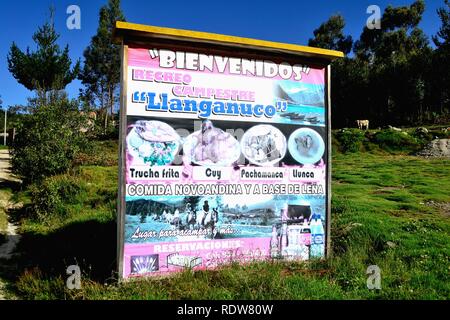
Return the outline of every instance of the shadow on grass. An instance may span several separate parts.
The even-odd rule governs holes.
[[[0,178],[0,190],[3,189],[10,189],[13,193],[22,190],[22,184],[19,180],[15,180],[7,179]],[[6,170],[6,172],[9,172],[9,170]]]
[[[31,219],[32,217],[32,206],[29,204],[25,205],[23,205],[15,207],[9,208],[7,211],[8,215],[8,219],[11,223],[19,225],[23,219]]]
[[[116,267],[116,225],[115,221],[101,222],[94,220],[79,222],[71,224],[59,229],[52,233],[44,234],[29,232],[22,233],[22,238],[16,250],[17,254],[9,263],[11,267],[3,271],[5,277],[13,282],[26,271],[37,268],[45,278],[51,279],[59,277],[66,279],[70,276],[66,274],[67,267],[71,265],[78,265],[83,275],[95,281],[104,282],[113,278]],[[10,269],[15,267],[15,271]]]

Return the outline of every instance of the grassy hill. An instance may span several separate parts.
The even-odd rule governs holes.
[[[326,261],[286,263],[274,262],[225,266],[215,271],[184,272],[172,277],[128,282],[118,285],[114,274],[116,239],[115,215],[117,182],[116,149],[115,142],[103,142],[97,145],[96,156],[86,155],[78,160],[79,166],[69,174],[55,177],[44,186],[50,190],[56,185],[63,185],[71,191],[71,195],[52,205],[57,214],[42,216],[39,221],[33,214],[30,200],[38,191],[26,190],[15,195],[15,200],[25,202],[24,208],[11,213],[21,224],[22,240],[18,249],[21,254],[14,262],[14,272],[3,272],[1,276],[9,281],[11,292],[21,298],[30,299],[448,299],[450,295],[450,161],[443,159],[425,159],[408,155],[412,149],[390,151],[366,137],[367,141],[361,140],[360,152],[342,154],[339,140],[334,139],[332,201],[332,257]],[[66,290],[66,266],[78,263],[83,273],[82,290]],[[369,265],[378,265],[381,270],[381,290],[368,290],[366,270]]]

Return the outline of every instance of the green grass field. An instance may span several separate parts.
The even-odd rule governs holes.
[[[332,238],[332,257],[326,261],[313,261],[306,263],[288,263],[272,262],[225,266],[218,270],[195,272],[187,271],[168,278],[133,281],[118,285],[115,274],[116,236],[115,216],[117,181],[117,168],[113,163],[100,161],[101,165],[82,165],[71,173],[79,181],[80,191],[67,205],[65,215],[55,216],[43,223],[36,221],[27,209],[29,201],[27,191],[15,194],[15,200],[25,202],[25,207],[11,214],[20,221],[23,237],[18,249],[22,253],[14,262],[14,271],[1,275],[9,281],[11,293],[23,299],[446,299],[450,298],[450,160],[428,160],[400,154],[393,155],[379,150],[375,153],[337,154],[333,157]],[[83,278],[81,290],[68,290],[65,286],[67,265],[77,264],[81,267]],[[369,265],[378,265],[381,270],[381,290],[368,290],[366,270]],[[110,143],[110,159],[115,152]]]
[[[8,222],[7,218],[7,215],[4,208],[5,201],[9,198],[9,192],[6,190],[0,190],[0,246],[5,240],[5,235],[7,227]]]

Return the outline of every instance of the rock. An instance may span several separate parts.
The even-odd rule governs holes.
[[[350,232],[353,228],[358,227],[360,227],[364,225],[360,223],[351,223],[344,228],[344,232],[346,233]]]
[[[435,139],[430,142],[423,150],[416,154],[419,156],[430,158],[428,157],[450,158],[450,139]]]
[[[388,125],[388,128],[391,130],[401,132],[402,130],[402,129],[394,127],[390,125]]]
[[[427,128],[423,127],[419,127],[414,131],[417,133],[422,133],[427,134],[429,132]]]
[[[388,241],[387,240],[386,245],[390,248],[395,248],[397,246],[394,242]]]

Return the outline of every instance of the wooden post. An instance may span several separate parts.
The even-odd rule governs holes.
[[[326,258],[329,258],[331,253],[331,243],[330,239],[331,231],[331,192],[332,164],[332,146],[331,123],[331,65],[329,64],[326,70],[326,108],[326,112],[327,144],[327,167],[326,182],[327,186],[326,195],[327,206],[326,211],[326,249],[325,254]]]
[[[127,89],[128,51],[128,46],[122,42],[121,51],[121,59],[122,63],[121,72],[120,110],[119,147],[119,180],[118,201],[117,224],[117,263],[118,277],[119,281],[123,281],[123,264],[124,242],[124,229],[126,204],[125,201],[125,196],[126,158],[125,145],[127,130],[127,119],[126,115],[127,97]]]
[[[5,110],[4,125],[4,144],[6,147],[6,140],[7,134],[6,130],[7,120],[7,109],[5,106]]]

